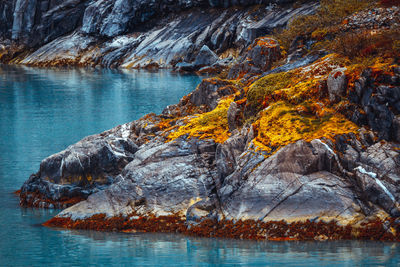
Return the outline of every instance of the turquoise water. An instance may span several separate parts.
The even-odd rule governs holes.
[[[400,263],[400,245],[392,243],[370,242],[284,242],[280,243],[214,239],[190,238],[178,235],[101,233],[88,231],[70,231],[44,228],[40,224],[55,215],[58,211],[50,211],[19,208],[17,198],[11,193],[18,189],[31,173],[36,172],[42,159],[58,151],[88,135],[98,133],[123,123],[136,119],[149,112],[160,113],[165,106],[178,102],[181,97],[194,89],[201,79],[197,76],[179,75],[165,71],[155,72],[70,69],[41,69],[0,66],[0,266],[145,266],[206,266],[223,265],[261,266],[278,265],[329,266],[336,265],[357,266],[370,264],[395,266]]]

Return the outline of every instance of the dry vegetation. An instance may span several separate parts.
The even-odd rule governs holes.
[[[323,38],[329,31],[332,26],[340,23],[346,17],[356,12],[364,9],[375,4],[375,1],[369,0],[321,0],[319,8],[315,14],[299,16],[292,20],[286,29],[276,34],[280,44],[284,50],[288,50],[293,40],[299,36],[311,36],[312,34],[316,37]]]
[[[331,46],[332,51],[333,51],[351,59],[363,57],[371,57],[369,56],[377,57],[392,58],[399,57],[400,53],[400,28],[390,29],[377,32],[373,30],[365,30],[357,32],[345,33],[338,35],[332,43]]]

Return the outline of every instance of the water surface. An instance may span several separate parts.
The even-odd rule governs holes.
[[[166,71],[154,72],[71,69],[42,69],[0,66],[0,266],[96,266],[100,265],[113,266],[156,266],[191,266],[235,265],[250,266],[283,265],[323,266],[341,265],[354,266],[371,264],[396,266],[400,259],[400,247],[393,243],[369,242],[283,242],[279,243],[213,239],[190,238],[179,235],[102,233],[87,231],[69,231],[42,227],[40,224],[55,215],[58,211],[51,211],[19,208],[17,198],[11,193],[19,188],[32,172],[36,172],[42,159],[61,150],[88,135],[98,133],[123,123],[137,119],[150,112],[160,113],[165,106],[178,102],[181,97],[193,90],[201,80],[199,76],[174,74]]]

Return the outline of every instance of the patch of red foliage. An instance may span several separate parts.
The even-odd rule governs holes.
[[[85,198],[77,196],[78,197],[68,198],[64,197],[57,201],[48,198],[44,195],[37,191],[35,192],[26,192],[22,193],[19,189],[18,191],[14,192],[19,195],[20,199],[20,206],[25,207],[48,208],[51,204],[55,208],[66,208],[76,204],[84,200],[85,200]]]
[[[336,79],[341,75],[344,74],[340,71],[337,71],[334,75],[333,77]]]
[[[398,226],[393,218],[386,221],[377,220],[362,224],[361,226],[356,228],[349,225],[342,226],[333,221],[328,223],[324,222],[312,222],[308,220],[303,222],[286,223],[285,221],[264,222],[251,220],[237,221],[227,220],[215,221],[217,220],[206,219],[191,225],[187,224],[185,219],[177,215],[154,217],[156,216],[144,217],[139,217],[134,215],[123,217],[119,216],[107,218],[105,214],[98,214],[89,218],[81,220],[72,220],[69,218],[56,217],[43,224],[44,226],[103,231],[142,232],[157,232],[180,233],[191,236],[243,239],[279,241],[310,240],[348,240],[355,239],[370,240],[393,241],[400,241],[400,223]]]
[[[388,7],[395,6],[399,6],[400,4],[400,0],[380,0],[380,4],[383,6]]]

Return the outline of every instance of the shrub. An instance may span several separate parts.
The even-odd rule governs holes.
[[[333,41],[331,49],[335,52],[349,58],[376,56],[387,57],[398,57],[400,52],[399,41],[400,43],[400,29],[392,29],[378,32],[367,30],[359,32],[347,33],[342,34],[336,37],[337,38]]]
[[[327,30],[323,28],[330,27],[341,22],[346,17],[355,12],[362,10],[375,3],[375,1],[369,0],[320,0],[320,6],[314,15],[302,15],[295,18],[290,22],[287,28],[276,35],[282,47],[287,50],[294,39],[298,36],[307,36],[318,30],[316,33],[322,33],[326,34]]]
[[[399,6],[400,4],[400,0],[380,0],[379,3],[383,6],[387,7],[394,6]]]

